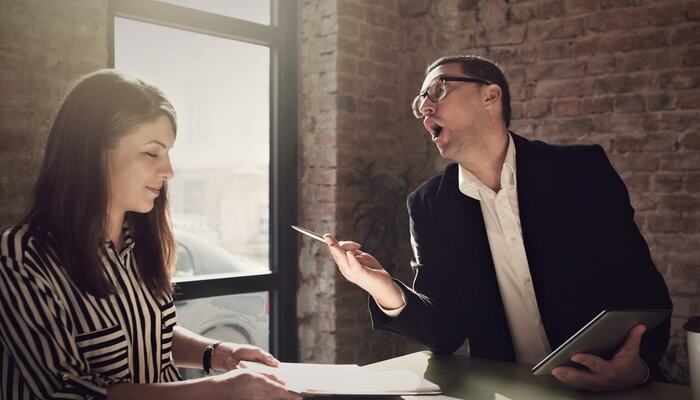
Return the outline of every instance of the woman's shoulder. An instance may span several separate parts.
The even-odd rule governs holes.
[[[0,228],[0,256],[8,258],[20,262],[24,256],[31,240],[35,240],[34,236],[31,231],[29,226],[25,224],[18,225]]]
[[[36,261],[32,254],[45,251],[47,247],[41,244],[46,241],[41,239],[42,236],[36,232],[37,231],[27,224],[18,225],[0,228],[0,260],[13,260],[16,264],[20,265],[24,264],[27,258]]]

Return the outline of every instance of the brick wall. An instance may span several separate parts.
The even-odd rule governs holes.
[[[41,160],[52,115],[69,84],[80,75],[107,66],[107,12],[106,1],[76,0],[58,2],[35,0],[12,1],[0,1],[0,116],[0,210],[0,225],[15,224],[25,211]]]
[[[511,84],[513,107],[513,129],[526,137],[561,143],[601,143],[628,186],[640,228],[649,243],[652,254],[670,289],[675,307],[673,322],[674,341],[680,340],[679,326],[688,316],[700,314],[700,143],[700,1],[599,0],[534,1],[476,0],[338,0],[331,2],[306,0],[302,4],[301,78],[316,83],[301,86],[301,121],[306,121],[318,113],[309,105],[322,97],[332,121],[324,128],[325,140],[314,144],[314,153],[320,149],[332,155],[334,164],[323,170],[328,174],[323,185],[306,187],[307,180],[302,179],[301,215],[310,215],[313,196],[326,195],[322,227],[337,231],[341,237],[362,238],[365,232],[354,227],[353,202],[362,197],[346,173],[364,165],[357,157],[376,162],[377,169],[390,175],[420,164],[428,166],[410,179],[416,184],[444,165],[435,149],[425,160],[427,136],[410,114],[408,104],[422,82],[425,67],[441,55],[478,54],[499,62]],[[336,276],[327,276],[333,262],[313,244],[303,242],[301,264],[312,262],[333,284],[336,324],[327,339],[336,343],[336,361],[365,361],[384,357],[362,354],[389,340],[390,352],[399,353],[409,348],[367,331],[366,305],[360,291]],[[394,252],[399,276],[408,276],[408,248],[399,246]],[[302,177],[307,177],[314,161],[305,147],[301,153]],[[302,123],[300,133],[304,142],[310,141],[318,131]],[[317,22],[320,6],[327,7],[325,19],[336,18],[336,26]],[[317,59],[330,71],[319,76],[332,82],[318,83]],[[306,328],[312,327],[301,323],[302,347]],[[303,36],[315,28],[314,39]],[[316,223],[311,217],[303,222]]]

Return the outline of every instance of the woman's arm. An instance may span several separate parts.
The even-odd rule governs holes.
[[[212,369],[222,371],[228,371],[236,368],[239,362],[244,360],[259,362],[272,366],[277,366],[279,363],[271,354],[255,346],[225,342],[218,345],[212,355],[211,362]],[[210,339],[194,333],[180,326],[175,326],[173,332],[173,356],[175,363],[178,367],[202,368],[203,357],[203,353],[206,347],[210,344],[217,343],[217,340]]]

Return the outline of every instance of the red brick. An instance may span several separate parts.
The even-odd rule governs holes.
[[[587,0],[566,0],[564,4],[566,14],[575,14],[592,12],[597,9],[597,4],[595,1]]]
[[[691,20],[700,18],[700,1],[691,1],[687,3],[686,4],[686,12],[687,18]]]
[[[482,45],[498,45],[519,44],[524,41],[526,29],[527,28],[526,24],[512,24],[502,28],[493,30],[488,29],[484,29],[477,34],[477,44]]]
[[[643,144],[643,138],[638,136],[618,135],[613,140],[613,147],[616,151],[621,153],[632,152],[637,152],[641,151]]]
[[[663,49],[659,50],[642,51],[631,53],[624,53],[615,55],[615,68],[616,72],[632,72],[644,70],[656,70],[673,68],[681,65],[682,55],[681,51],[674,51],[670,49]]]
[[[687,68],[685,69],[681,69],[665,72],[657,72],[652,78],[650,83],[652,87],[662,90],[694,88],[700,87],[700,68]]]
[[[567,134],[580,135],[589,133],[593,131],[593,124],[590,118],[577,118],[573,119],[562,121],[560,128],[562,132],[567,132]]]
[[[700,44],[700,34],[697,33],[700,31],[700,26],[697,25],[699,24],[695,24],[691,26],[680,27],[673,30],[670,36],[670,43],[674,45],[683,45]]]
[[[521,5],[514,5],[509,8],[508,15],[508,20],[513,23],[521,23],[526,22],[530,20],[534,17],[534,9],[531,5],[527,4]]]
[[[676,3],[664,4],[660,6],[656,6],[650,7],[650,11],[651,23],[654,25],[664,25],[681,22],[684,20],[685,16],[683,3],[677,2]]]
[[[669,33],[664,29],[656,29],[650,30],[635,30],[631,32],[627,31],[623,31],[606,33],[600,45],[605,52],[612,52],[636,50],[646,49],[663,48],[667,47],[669,43]]]
[[[618,172],[622,174],[623,173],[646,171],[657,171],[659,164],[658,158],[657,156],[644,153],[634,153],[630,152],[630,153],[619,154],[615,156],[614,163]]]
[[[660,160],[660,165],[661,169],[666,170],[680,171],[684,170],[689,171],[697,171],[698,167],[700,164],[700,152],[694,150],[692,151],[674,152],[673,154],[663,155]]]
[[[598,32],[641,27],[649,24],[649,11],[645,8],[632,8],[602,12],[586,17],[585,22],[586,29],[591,31]]]
[[[582,108],[585,114],[597,114],[609,112],[612,110],[613,97],[597,97],[595,98],[586,98],[582,99]]]
[[[535,81],[542,79],[556,79],[580,77],[584,76],[585,67],[586,63],[576,60],[571,61],[558,61],[543,63],[537,63],[529,66],[526,71],[528,80]]]
[[[632,113],[641,112],[645,110],[644,100],[641,96],[634,94],[629,95],[619,95],[614,98],[613,105],[613,109],[615,112],[628,113]]]
[[[700,215],[695,214],[693,215],[685,215],[682,222],[681,231],[685,233],[691,233],[695,234],[700,233]],[[697,296],[698,291],[695,289],[694,292],[694,296]],[[697,289],[698,282],[694,282],[695,286]],[[684,282],[688,282],[685,279]]]
[[[700,193],[700,173],[698,172],[687,173],[684,179],[683,183],[685,191],[689,193]]]
[[[623,74],[611,76],[607,76],[596,79],[593,85],[595,89],[593,92],[597,94],[614,94],[624,92],[639,91],[647,88],[649,83],[649,74]]]
[[[578,79],[558,80],[554,81],[548,80],[544,80],[537,82],[535,90],[535,96],[545,98],[577,97],[589,95],[593,93],[593,80],[589,78]]]
[[[652,178],[651,183],[651,187],[653,191],[658,192],[674,192],[680,190],[683,177],[681,173],[661,172],[657,172]]]
[[[661,209],[667,210],[675,212],[689,213],[700,212],[700,197],[683,194],[672,194],[670,195],[665,195],[661,196],[659,205]]]
[[[575,117],[581,115],[581,101],[577,99],[563,99],[553,101],[552,106],[552,112],[553,116],[558,117]]]
[[[615,69],[615,58],[612,56],[599,56],[588,59],[587,63],[586,74],[589,75],[598,75],[613,72]]]
[[[692,132],[682,136],[684,137],[680,140],[680,144],[683,148],[693,150],[700,150],[700,132]],[[697,167],[700,168],[700,163]]]
[[[642,149],[647,152],[671,152],[675,150],[676,146],[676,139],[674,134],[664,133],[653,133],[651,134],[647,134],[644,138]]]
[[[682,222],[682,217],[676,213],[664,213],[662,214],[652,214],[647,217],[645,226],[645,230],[655,233],[673,233],[678,232]]]
[[[700,113],[692,111],[677,111],[673,112],[661,112],[644,115],[643,124],[644,129],[650,132],[657,131],[667,131],[682,132],[700,125]]]
[[[631,173],[626,175],[622,177],[625,184],[628,190],[636,192],[644,192],[648,190],[649,186],[650,174],[648,173]]]
[[[646,106],[649,111],[667,110],[671,110],[676,107],[677,99],[676,94],[668,93],[657,93],[655,94],[651,94],[646,96]]]
[[[695,109],[700,108],[700,90],[691,91],[681,92],[679,95],[679,107],[683,109]]]
[[[528,23],[528,30],[527,37],[529,41],[534,41],[539,42],[552,39],[556,39],[573,38],[583,34],[583,19],[579,18],[573,19],[556,19],[551,21],[535,22]]]
[[[524,114],[529,118],[539,118],[544,116],[548,114],[549,110],[549,100],[530,100],[524,104]]]
[[[689,49],[684,52],[684,59],[683,64],[687,66],[700,66],[700,48],[691,48],[693,49]]]
[[[546,2],[537,3],[535,6],[535,17],[539,19],[544,19],[556,17],[560,17],[564,15],[564,3],[560,0],[551,0]]]

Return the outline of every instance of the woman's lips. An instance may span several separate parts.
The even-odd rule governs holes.
[[[147,187],[147,191],[148,189],[149,191],[157,196],[160,194],[160,188],[157,188]]]

